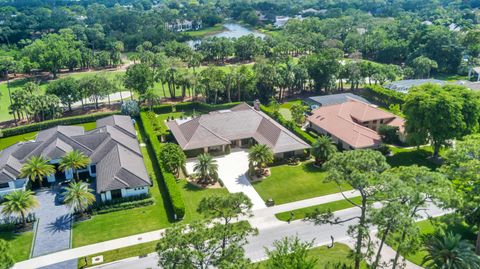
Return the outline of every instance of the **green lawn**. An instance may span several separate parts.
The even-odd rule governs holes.
[[[299,100],[295,100],[283,103],[280,106],[279,113],[287,120],[292,120],[291,107],[296,104],[301,104],[302,102],[302,100],[298,99]]]
[[[324,180],[326,173],[321,169],[314,166],[312,161],[296,166],[284,165],[271,168],[271,175],[267,178],[252,184],[261,197],[265,200],[272,198],[276,204],[282,204],[325,195],[340,192],[335,182],[325,183]],[[349,186],[344,186],[344,190],[350,189]]]
[[[418,148],[408,149],[399,148],[391,146],[391,151],[392,149],[393,156],[388,156],[387,161],[390,165],[394,167],[415,165],[424,166],[428,167],[433,170],[437,169],[440,165],[437,164],[427,159],[432,156],[433,150],[430,146]]]
[[[181,185],[182,195],[186,205],[186,212],[184,220],[186,222],[190,222],[194,220],[199,220],[204,218],[196,211],[201,200],[205,197],[216,195],[227,195],[228,191],[224,188],[214,189],[204,189],[188,183],[186,180],[182,180],[178,183]]]
[[[0,138],[0,150],[4,150],[3,149],[12,145],[18,142],[23,142],[36,139],[35,138],[38,132],[29,132],[31,133],[26,133],[21,135],[11,136],[10,137]],[[90,123],[76,124],[76,126],[82,126],[84,127],[86,131],[92,130],[92,129],[96,128],[96,122],[88,122]]]
[[[333,248],[329,248],[324,246],[313,248],[309,251],[309,256],[314,257],[318,259],[317,263],[315,267],[317,269],[324,269],[328,265],[332,266],[333,264],[342,263],[346,263],[347,266],[353,266],[353,260],[348,257],[350,253],[350,249],[346,244],[336,243]],[[252,269],[266,269],[266,262],[260,262],[260,263],[253,265]],[[361,269],[367,269],[367,264],[362,262]]]
[[[200,30],[194,31],[187,31],[186,34],[193,38],[200,38],[219,33],[225,30],[224,26],[220,24],[210,27],[204,28]]]
[[[465,223],[464,220],[455,215],[447,215],[440,217],[435,218],[431,220],[426,220],[415,223],[419,228],[423,243],[430,236],[438,229],[443,229],[454,234],[459,234],[465,239],[470,240],[474,245],[476,237],[476,232],[474,228]],[[428,254],[424,249],[420,249],[417,253],[405,256],[405,258],[410,261],[418,265],[421,265],[424,257]],[[386,242],[395,249],[397,248],[394,242],[391,236]]]
[[[316,209],[322,212],[325,212],[329,210],[332,212],[353,207],[352,204],[345,200],[340,200],[336,201],[323,204],[295,210],[276,214],[276,218],[282,221],[287,221],[291,220],[304,219],[308,213],[314,212]],[[355,203],[361,203],[361,197],[354,197],[349,199]],[[293,218],[291,218],[291,212],[295,213],[294,214]]]
[[[29,259],[33,238],[34,233],[32,231],[19,234],[14,233],[11,229],[0,230],[0,239],[6,240],[10,245],[10,253],[16,262],[18,262]]]

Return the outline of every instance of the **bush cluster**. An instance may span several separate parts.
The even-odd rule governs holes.
[[[105,112],[103,113],[99,113],[70,117],[51,120],[41,122],[37,123],[33,123],[28,125],[9,128],[2,130],[3,137],[7,137],[12,136],[19,135],[31,132],[39,131],[60,125],[68,125],[79,124],[96,121],[97,119],[105,117],[119,113],[117,112]]]
[[[153,106],[152,111],[158,114],[162,114],[174,112],[189,111],[197,110],[200,111],[210,111],[217,110],[228,109],[241,103],[240,102],[236,102],[214,105],[197,102],[185,102],[187,103],[182,103],[174,105],[169,104],[165,104],[156,106]],[[147,111],[149,108],[143,108],[142,111]]]
[[[406,94],[401,93],[396,91],[384,88],[378,85],[370,85],[365,87],[363,92],[361,95],[365,98],[372,101],[377,104],[381,105],[388,108],[391,105],[398,105],[402,106],[405,102]]]
[[[156,161],[161,171],[162,177],[167,190],[167,191],[176,219],[182,219],[185,214],[185,203],[181,194],[181,191],[174,175],[167,170],[162,162],[159,157],[161,152],[162,146],[154,132],[150,119],[149,113],[145,112],[140,113],[141,124],[146,135],[145,139],[147,143],[151,146],[155,154]]]
[[[147,198],[143,197],[143,199],[137,200],[126,201],[113,203],[107,203],[98,205],[93,207],[92,210],[92,214],[96,215],[97,214],[104,214],[118,211],[130,209],[139,207],[148,206],[154,204],[155,202],[154,198]]]

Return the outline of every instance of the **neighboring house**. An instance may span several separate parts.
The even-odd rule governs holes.
[[[403,140],[404,127],[404,120],[395,115],[377,108],[374,105],[351,99],[343,103],[331,105],[323,106],[313,111],[311,116],[307,117],[308,126],[317,132],[331,137],[333,141],[345,149],[354,149],[377,148],[381,143],[381,136],[377,133],[381,125],[387,125],[399,127],[400,139]]]
[[[170,23],[167,23],[165,24],[168,30],[180,32],[185,31],[198,30],[202,28],[202,21],[179,20],[178,20],[175,21]]]
[[[348,101],[349,100],[357,100],[365,103],[370,104],[367,100],[362,97],[359,96],[351,93],[341,93],[339,94],[335,94],[319,96],[309,97],[304,100],[305,103],[309,105],[311,109],[315,109],[319,107],[330,105],[340,104]]]
[[[61,158],[67,153],[74,150],[79,150],[91,159],[91,163],[87,168],[78,171],[95,178],[96,193],[100,196],[102,201],[125,197],[147,194],[151,181],[146,170],[134,127],[131,118],[127,116],[115,115],[97,120],[97,128],[87,132],[81,126],[59,126],[44,130],[39,132],[34,141],[18,143],[7,148],[0,152],[0,197],[16,189],[24,189],[28,180],[24,178],[18,178],[23,164],[33,156],[42,156],[50,160],[50,163],[58,167]],[[47,177],[47,181],[51,183],[73,178],[74,174],[72,170],[61,172],[57,169],[56,173]]]
[[[310,148],[310,146],[287,129],[258,109],[259,103],[255,102],[256,109],[244,103],[238,105],[228,110],[216,111],[193,118],[172,120],[167,122],[168,126],[181,148],[185,151],[188,156],[196,156],[201,153],[206,152],[212,152],[225,153],[229,147],[247,147],[255,143],[264,144],[271,148],[276,158],[287,158],[304,154],[305,150]]]
[[[445,84],[445,81],[436,79],[411,79],[407,80],[403,80],[392,82],[384,86],[386,88],[400,92],[404,93],[408,93],[409,89],[412,87],[419,86],[428,83],[443,85]]]

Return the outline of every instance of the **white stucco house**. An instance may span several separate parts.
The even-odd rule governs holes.
[[[17,143],[0,152],[0,198],[13,191],[26,188],[28,179],[19,177],[22,165],[33,156],[42,156],[48,159],[51,164],[57,167],[62,157],[67,153],[74,150],[78,150],[90,158],[92,164],[77,172],[86,173],[95,180],[96,192],[102,201],[140,195],[148,193],[151,182],[145,167],[142,154],[131,118],[127,116],[115,115],[97,120],[97,128],[87,132],[80,126],[59,126],[38,132],[35,141]],[[56,173],[45,177],[49,183],[74,178],[74,171],[70,170],[62,172],[57,169]]]

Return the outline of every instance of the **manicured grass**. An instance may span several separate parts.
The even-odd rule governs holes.
[[[200,30],[196,31],[187,31],[186,34],[187,34],[193,38],[201,38],[207,36],[216,34],[221,32],[225,30],[224,26],[220,24],[210,27],[204,28]]]
[[[103,263],[107,263],[128,258],[132,257],[146,255],[155,252],[157,241],[152,241],[154,242],[150,242],[132,246],[109,251],[88,256],[86,258],[87,263],[85,263],[85,258],[78,258],[78,269],[83,268],[87,266],[92,266],[92,258],[101,255],[103,256]],[[95,264],[98,265],[100,264]]]
[[[326,174],[323,170],[314,166],[312,161],[296,166],[284,165],[271,168],[271,175],[267,178],[261,181],[252,183],[254,187],[261,197],[265,200],[272,198],[276,204],[282,204],[315,197],[339,192],[338,186],[333,182],[326,183],[324,181]],[[348,186],[343,186],[344,191],[351,188]]]
[[[169,218],[171,215],[169,206],[165,204],[166,198],[162,197],[162,193],[164,193],[163,184],[159,184],[159,176],[160,172],[154,167],[150,158],[153,156],[146,147],[142,147],[142,152],[147,170],[153,181],[153,185],[150,189],[150,194],[155,200],[155,204],[148,206],[93,216],[92,220],[74,223],[73,228],[73,247],[77,247],[131,235],[150,231],[167,227],[171,225]]]
[[[318,259],[317,263],[315,267],[317,269],[324,269],[328,265],[332,266],[332,265],[340,263],[346,263],[347,266],[352,266],[355,264],[351,258],[348,258],[351,250],[347,245],[339,243],[335,243],[334,247],[330,248],[324,246],[313,248],[309,251],[309,256],[314,257]],[[253,265],[252,264],[252,269],[266,269],[266,261]],[[361,266],[362,269],[367,267],[366,263],[362,263]]]
[[[280,106],[279,113],[287,120],[292,120],[291,107],[296,104],[301,104],[302,102],[302,100],[298,100],[300,99],[296,100],[295,100],[283,103]]]
[[[279,213],[275,215],[278,220],[285,221],[303,219],[308,215],[306,214],[313,212],[317,210],[321,212],[325,212],[329,210],[332,212],[353,207],[351,203],[345,200],[339,200],[337,201],[331,202],[315,206],[308,207],[286,212]],[[350,199],[351,201],[358,204],[361,203],[361,197],[354,197]],[[291,218],[291,212],[293,212],[293,218]]]
[[[391,146],[391,151],[392,149],[393,156],[388,156],[387,161],[390,165],[394,167],[415,165],[424,166],[428,167],[433,170],[437,169],[440,165],[437,164],[429,160],[429,157],[431,157],[433,152],[432,148],[428,146],[426,147],[405,149],[403,148],[399,148]]]
[[[451,215],[447,215],[429,220],[426,220],[418,222],[416,224],[420,232],[422,242],[428,241],[429,236],[433,235],[437,229],[443,229],[448,232],[455,234],[460,234],[463,239],[469,240],[474,245],[476,237],[476,232],[474,228],[465,223],[463,219],[453,214]],[[418,252],[407,256],[405,258],[410,261],[418,265],[421,265],[424,258],[428,253],[422,247]],[[387,239],[387,243],[395,249],[397,249],[396,243],[393,241],[395,237],[391,237]]]
[[[203,189],[189,183],[185,180],[180,180],[179,184],[181,185],[182,196],[185,202],[186,206],[186,212],[184,220],[186,222],[190,222],[194,220],[198,220],[203,219],[203,216],[196,211],[201,200],[205,197],[216,195],[228,195],[228,191],[224,188],[212,189]]]
[[[19,234],[14,233],[13,230],[8,228],[4,229],[4,227],[0,227],[0,239],[6,240],[10,245],[10,253],[15,261],[18,262],[29,259],[33,238],[34,233],[32,231]]]
[[[13,136],[2,138],[0,138],[0,150],[2,150],[18,142],[25,142],[30,140],[34,140],[38,132],[29,132],[31,133],[27,133],[20,135]],[[76,124],[76,126],[82,126],[84,127],[86,131],[92,130],[92,129],[96,128],[96,122],[88,122],[90,123]]]

